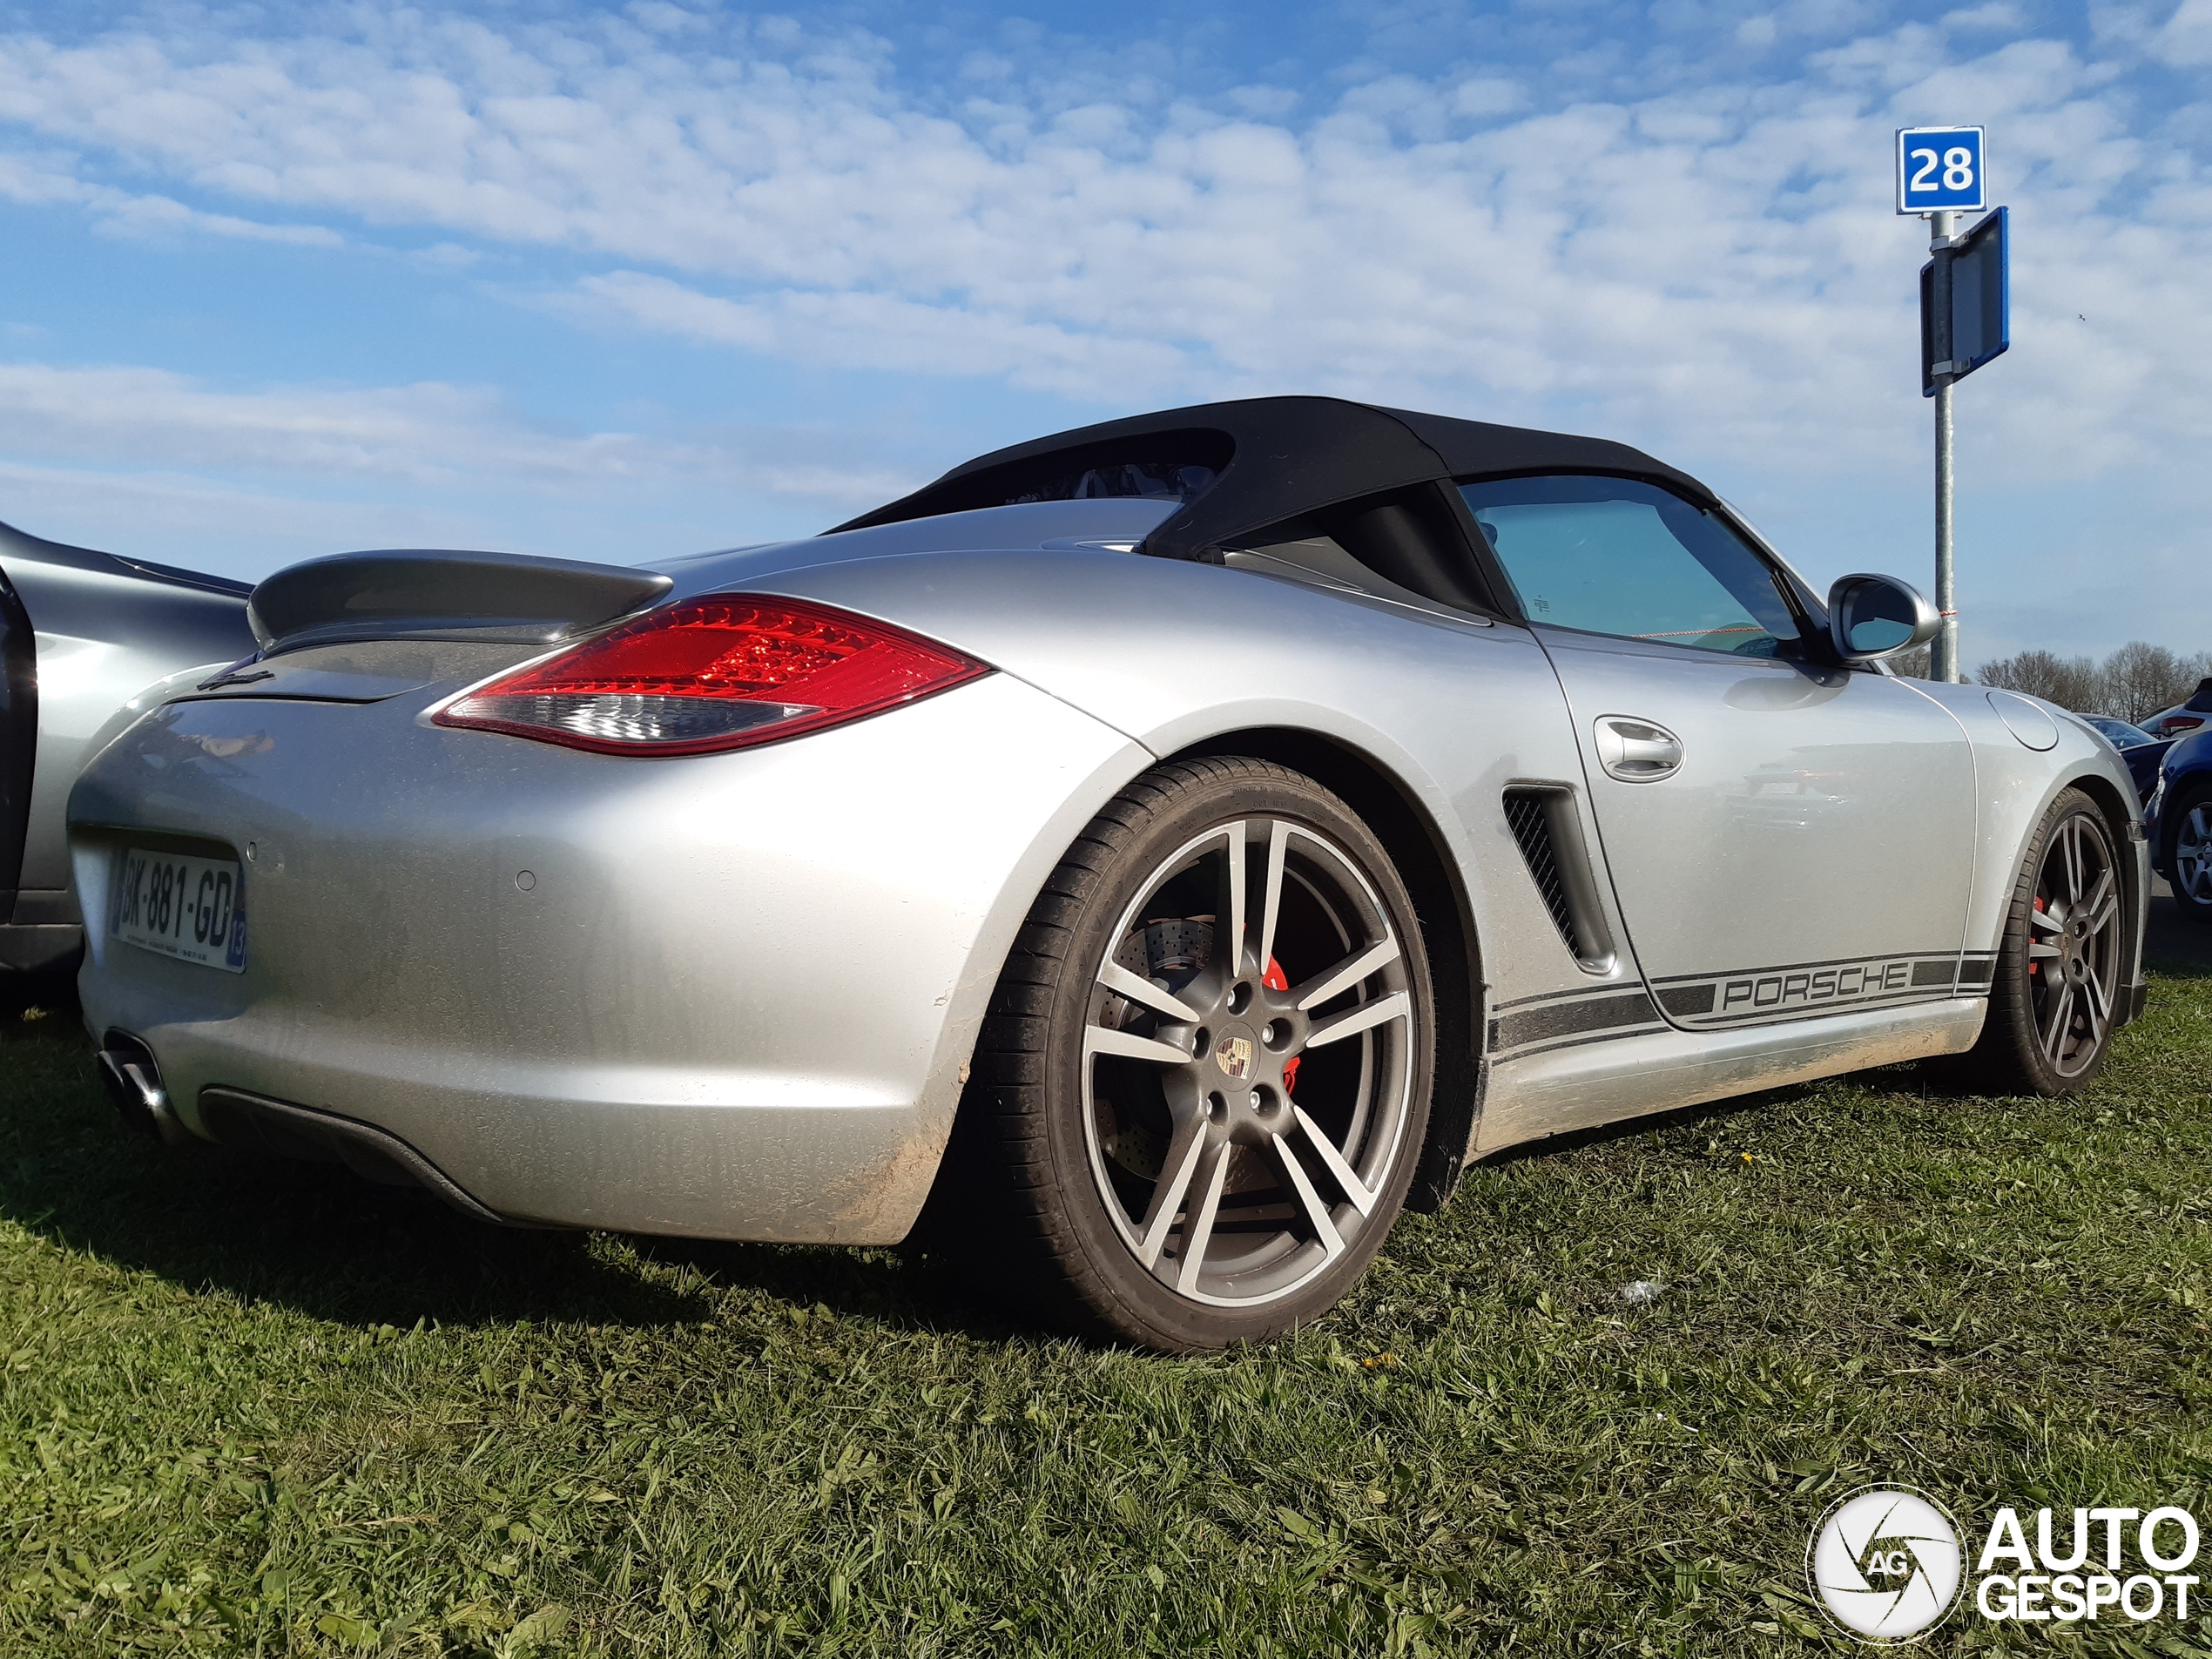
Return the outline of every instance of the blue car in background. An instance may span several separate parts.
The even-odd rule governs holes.
[[[2177,909],[2187,919],[2212,927],[2212,725],[2176,740],[2166,755],[2156,791],[2149,804],[2145,821],[2154,868],[2171,887]]]
[[[2178,738],[2206,727],[2212,719],[2212,677],[2206,677],[2189,698],[2179,705],[2148,718],[2141,723],[2144,729],[2155,737]]]
[[[2158,738],[2141,727],[2111,716],[2082,714],[2079,718],[2114,745],[2127,765],[2141,802],[2148,803],[2157,785],[2164,757],[2172,746],[2172,740]]]

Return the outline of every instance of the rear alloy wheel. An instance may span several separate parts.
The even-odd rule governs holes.
[[[2102,1067],[2125,991],[2123,942],[2124,880],[2110,827],[2094,800],[2070,788],[2055,799],[2023,862],[1995,968],[1988,1021],[1969,1062],[1979,1085],[1993,1091],[2061,1096],[2083,1089]]]
[[[2165,808],[2172,838],[2170,855],[2165,862],[2172,873],[2171,887],[2178,909],[2188,920],[2212,926],[2212,781],[2200,781],[2186,788]]]
[[[1096,818],[1047,884],[1006,968],[979,1047],[974,1073],[1002,1184],[1051,1312],[1089,1333],[1181,1352],[1266,1339],[1326,1311],[1355,1281],[1395,1220],[1422,1147],[1433,1069],[1432,997],[1422,942],[1405,888],[1379,841],[1339,799],[1310,779],[1268,762],[1226,758],[1162,765],[1130,786]]]

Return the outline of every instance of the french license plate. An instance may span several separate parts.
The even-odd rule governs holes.
[[[111,934],[119,941],[172,957],[235,973],[245,970],[246,927],[239,865],[234,861],[132,848],[123,853],[111,913]]]

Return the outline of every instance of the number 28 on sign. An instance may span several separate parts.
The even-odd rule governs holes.
[[[1912,215],[1945,211],[1979,211],[1986,206],[1984,132],[1979,125],[1905,128],[1898,132],[1897,212]]]

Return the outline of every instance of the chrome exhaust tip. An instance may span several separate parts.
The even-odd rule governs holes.
[[[96,1057],[102,1085],[128,1127],[172,1146],[192,1138],[172,1111],[152,1055],[144,1044],[119,1034],[111,1034]]]

